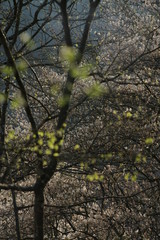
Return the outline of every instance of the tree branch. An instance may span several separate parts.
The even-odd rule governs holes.
[[[32,114],[28,103],[27,94],[23,84],[21,80],[20,75],[18,70],[14,59],[10,50],[9,46],[7,42],[7,40],[2,30],[0,28],[0,39],[2,44],[4,48],[4,50],[8,59],[8,65],[11,66],[14,72],[15,77],[20,88],[23,99],[24,97],[25,102],[25,106],[24,106],[26,113],[31,125],[33,133],[37,135],[37,130],[35,121]]]
[[[34,191],[35,187],[34,186],[30,186],[26,187],[28,186],[25,187],[12,184],[1,184],[0,182],[0,189],[7,190],[13,190],[25,192],[30,192]]]

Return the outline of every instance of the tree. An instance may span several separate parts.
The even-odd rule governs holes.
[[[45,187],[55,172],[57,165],[57,158],[61,151],[61,143],[63,139],[64,131],[64,126],[67,117],[70,104],[70,99],[74,82],[76,77],[72,73],[80,64],[83,56],[92,20],[97,7],[100,1],[90,1],[88,14],[85,20],[84,28],[78,49],[78,53],[72,54],[71,49],[74,46],[71,37],[71,30],[69,26],[67,10],[68,12],[72,6],[73,9],[75,4],[71,2],[69,7],[67,1],[63,0],[59,2],[57,1],[52,2],[44,1],[34,10],[34,6],[33,1],[29,2],[25,2],[21,1],[10,4],[6,1],[3,3],[4,7],[9,6],[10,10],[9,14],[11,14],[10,18],[16,21],[8,21],[5,27],[2,26],[0,34],[1,43],[4,49],[5,62],[6,66],[2,70],[2,76],[7,73],[4,80],[7,82],[6,87],[6,93],[11,82],[10,78],[11,74],[14,76],[20,93],[20,98],[17,102],[23,105],[30,124],[32,133],[36,144],[35,149],[37,157],[35,173],[36,173],[35,183],[30,187],[18,187],[10,185],[8,187],[2,184],[1,188],[6,189],[30,191],[33,191],[35,196],[34,212],[35,232],[35,239],[43,239],[43,223],[44,201],[44,191]],[[69,53],[73,59],[65,59],[70,60],[67,78],[62,96],[63,105],[61,104],[55,131],[56,131],[55,136],[48,136],[52,138],[49,141],[50,151],[50,160],[47,166],[44,168],[42,147],[43,141],[41,137],[43,133],[39,133],[35,118],[33,116],[27,94],[27,90],[22,80],[20,73],[20,67],[17,63],[19,56],[24,58],[24,50],[27,45],[31,44],[34,37],[38,35],[41,29],[43,29],[48,21],[48,17],[42,17],[42,24],[36,29],[33,27],[41,22],[39,18],[40,12],[46,8],[44,7],[49,7],[49,17],[51,17],[53,6],[59,9],[62,20],[62,24],[64,35],[64,42],[68,48]],[[4,130],[5,121],[7,106],[8,96],[4,95],[4,99],[3,108],[4,110],[2,114],[3,118],[1,122],[1,128],[3,128],[3,132],[1,141],[2,145],[1,155],[3,156],[3,151],[7,156],[7,152],[4,147],[5,143]],[[30,23],[24,27],[21,25],[24,13],[23,8],[27,6],[35,13]],[[17,222],[16,221],[17,238],[20,239],[20,232],[19,228],[17,207],[15,205],[15,214]],[[19,49],[15,51],[16,47],[16,43],[19,44],[19,34],[24,42]],[[2,177],[3,182],[7,174],[11,175],[11,167],[9,166]],[[33,30],[32,36],[29,36],[24,32],[31,27]],[[46,40],[43,46],[47,46],[48,42]],[[19,63],[24,67],[23,61]],[[25,60],[29,66],[31,68],[30,64]],[[7,38],[8,31],[10,36]],[[20,150],[21,154],[24,150]],[[18,100],[14,99],[15,103]],[[13,165],[16,160],[13,160]],[[49,40],[52,41],[54,37]],[[42,48],[43,44],[39,46]],[[8,158],[8,164],[10,162]],[[5,12],[3,12],[4,16]]]
[[[158,7],[154,4],[138,3],[134,6],[132,1],[81,1],[37,1],[5,1],[1,2],[2,22],[0,37],[2,51],[1,80],[1,147],[0,151],[1,159],[1,191],[7,190],[5,197],[13,200],[14,214],[9,217],[15,217],[16,236],[12,226],[6,235],[11,238],[24,239],[28,237],[36,239],[61,239],[65,238],[74,239],[146,239],[159,237],[159,193],[159,161],[158,152],[159,141],[158,134],[159,124],[159,91],[158,48]],[[9,224],[3,215],[5,227]],[[97,25],[93,18],[96,11]],[[20,129],[17,122],[21,122],[23,125]],[[6,211],[10,211],[11,202]],[[34,231],[31,223],[35,224]],[[59,52],[61,57],[59,61]]]

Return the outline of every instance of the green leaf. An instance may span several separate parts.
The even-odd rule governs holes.
[[[132,113],[131,112],[127,112],[126,115],[127,119],[128,118],[132,117]]]
[[[26,101],[25,100],[21,95],[18,95],[14,98],[13,99],[11,104],[11,108],[14,109],[16,109],[22,107],[24,107],[26,105]]]
[[[7,143],[11,140],[15,139],[15,134],[14,130],[10,130],[12,131],[9,131],[5,139],[6,144]]]
[[[141,161],[141,159],[142,157],[140,152],[136,157],[135,161],[138,163],[142,162]]]
[[[43,160],[43,167],[46,167],[47,165],[47,160]]]
[[[38,131],[38,135],[42,137],[44,136],[44,133],[42,131]]]
[[[145,142],[148,146],[149,145],[153,144],[154,140],[153,138],[149,137],[150,138],[146,138]]]
[[[48,146],[50,149],[54,149],[54,142],[50,140],[48,142]]]
[[[28,32],[24,32],[20,35],[20,39],[22,43],[26,44],[29,49],[33,49],[35,47],[35,43]]]
[[[75,66],[72,66],[71,71],[71,75],[75,78],[79,78],[84,79],[88,77],[90,73],[92,67],[91,64],[90,64],[83,66],[79,67]]]
[[[16,64],[18,71],[22,71],[26,70],[27,66],[26,62],[25,61],[21,59],[17,64],[16,62]]]
[[[53,155],[54,157],[58,157],[59,155],[59,153],[54,153]]]
[[[43,139],[41,137],[38,141],[38,143],[41,147],[43,144]]]
[[[131,179],[134,183],[137,179],[137,173],[136,172],[131,176]]]
[[[79,150],[80,148],[80,147],[77,143],[74,147],[74,150]]]
[[[6,95],[4,93],[0,93],[0,104],[3,104],[6,100]]]
[[[77,56],[76,51],[74,48],[66,46],[63,46],[60,51],[60,56],[62,60],[62,61],[66,61],[70,64],[71,64],[75,63],[76,59]]]
[[[127,182],[129,179],[130,173],[126,173],[128,174],[125,174],[124,178]]]
[[[69,96],[64,96],[60,98],[59,97],[58,103],[60,107],[63,107],[68,104],[69,98]]]
[[[93,181],[94,180],[94,176],[92,175],[87,175],[87,179],[90,181]]]
[[[46,149],[45,154],[47,155],[51,155],[52,153],[52,151],[50,149]]]
[[[91,98],[93,98],[100,97],[104,92],[104,90],[100,84],[97,83],[95,84],[86,90],[86,94]]]
[[[13,76],[14,75],[14,71],[12,67],[10,66],[2,66],[0,70],[0,72],[1,72],[6,75],[9,76]]]

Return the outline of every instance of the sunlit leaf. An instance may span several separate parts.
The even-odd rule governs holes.
[[[130,174],[131,173],[127,173],[128,174],[125,174],[124,178],[127,182],[129,180]]]
[[[95,84],[86,90],[86,94],[91,98],[93,98],[100,97],[104,92],[104,91],[103,87],[99,84]]]
[[[80,148],[79,144],[77,144],[74,146],[74,150],[79,150]]]
[[[4,93],[0,93],[0,104],[3,104],[6,100],[6,95]]]
[[[150,138],[146,138],[145,142],[148,146],[149,145],[153,144],[154,140],[153,138],[149,137]]]
[[[11,103],[11,107],[14,109],[21,108],[19,107],[24,107],[26,105],[26,101],[25,100],[21,95],[18,95],[14,98],[13,99]]]
[[[62,60],[62,61],[66,61],[70,64],[74,63],[76,60],[76,55],[77,57],[76,51],[73,47],[63,46],[60,51],[60,56]]]
[[[13,67],[9,66],[5,65],[7,66],[3,66],[0,68],[0,72],[8,76],[13,76],[14,75],[14,71]]]
[[[22,71],[26,70],[27,66],[26,62],[25,61],[21,59],[16,65],[18,70],[18,71]]]
[[[38,143],[41,147],[43,144],[43,139],[41,137],[38,141]]]
[[[28,32],[24,32],[20,35],[20,39],[22,43],[26,44],[29,49],[33,49],[35,47],[35,43]]]
[[[59,155],[59,153],[54,153],[53,155],[54,157],[58,157]]]

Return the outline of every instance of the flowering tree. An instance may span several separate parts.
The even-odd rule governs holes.
[[[2,232],[5,237],[23,239],[27,238],[42,239],[136,239],[143,238],[147,239],[159,237],[159,158],[158,153],[159,139],[158,135],[159,127],[159,72],[158,68],[159,32],[159,19],[158,4],[150,2],[143,3],[132,1],[103,1],[95,0],[86,1],[26,1],[3,1],[0,5],[2,16],[0,35],[1,53],[1,93],[0,97],[1,109],[1,120],[0,125],[1,131],[0,146],[1,168],[1,182],[0,187],[3,194],[1,205]],[[12,202],[14,211],[11,211]]]

